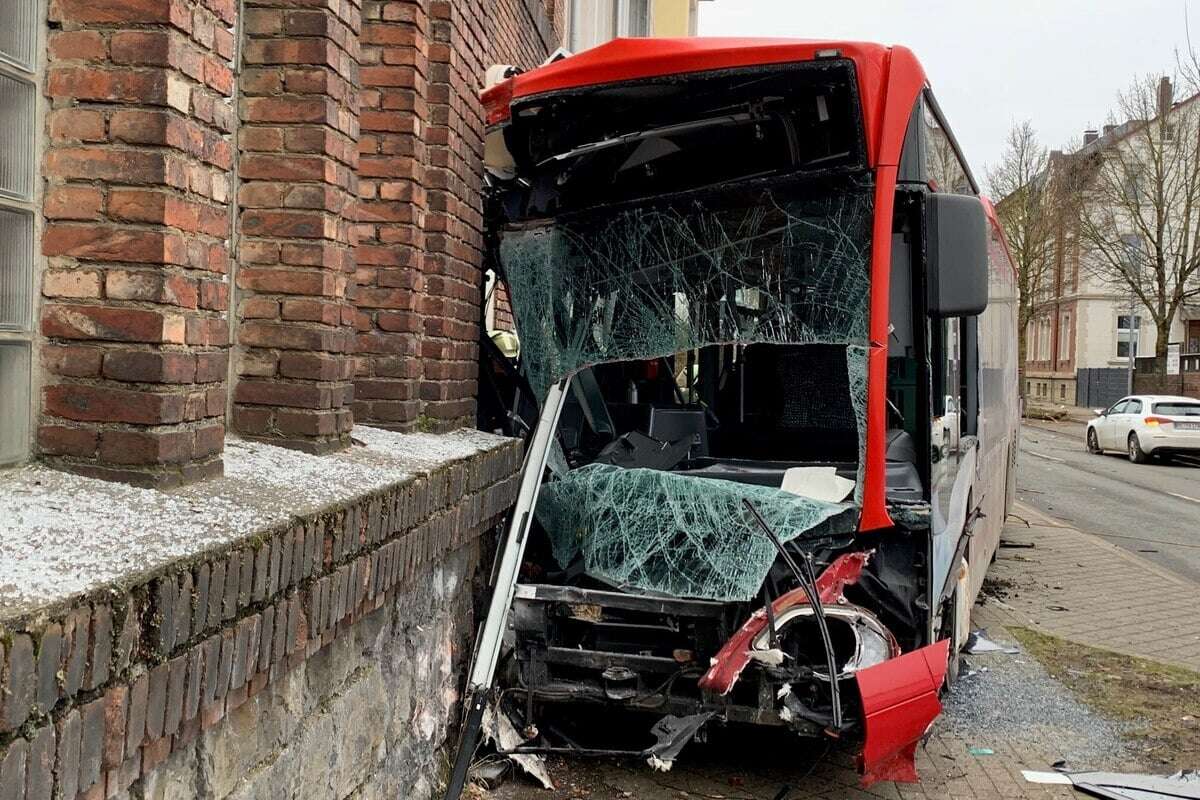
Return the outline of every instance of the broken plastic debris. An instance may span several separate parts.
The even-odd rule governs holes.
[[[995,752],[992,748],[982,747],[971,746],[968,751],[970,755],[977,756],[995,755]]]
[[[1021,653],[1018,648],[997,643],[988,638],[986,628],[982,628],[970,632],[964,651],[972,655],[985,653],[1001,653],[1011,655]]]
[[[1200,772],[1188,770],[1164,776],[1129,773],[1094,772],[1050,772],[1022,771],[1023,776],[1031,783],[1069,784],[1085,794],[1110,800],[1154,800],[1158,798],[1177,800],[1200,800]]]
[[[781,487],[783,491],[817,500],[836,503],[844,501],[855,487],[855,482],[837,475],[836,467],[795,467],[785,470]]]
[[[750,657],[754,660],[769,666],[779,666],[783,663],[784,657],[783,651],[778,648],[772,648],[765,650],[755,650],[750,653]]]
[[[671,770],[673,766],[673,761],[667,761],[660,759],[657,755],[651,754],[647,759],[647,763],[653,770],[661,772],[667,772]]]
[[[682,717],[668,715],[659,720],[650,730],[657,740],[655,745],[648,749],[647,763],[653,770],[666,772],[670,770],[683,747],[693,739],[706,722],[713,716],[715,712],[706,712]]]
[[[1072,783],[1070,778],[1066,773],[1044,771],[1022,770],[1022,774],[1027,782],[1043,784],[1069,785]]]
[[[498,713],[494,703],[485,709],[482,725],[482,729],[486,740],[494,743],[500,751],[510,751],[522,745],[525,741],[505,712]],[[555,787],[545,767],[543,759],[539,755],[527,754],[511,754],[507,756],[525,772],[535,779],[547,790],[553,790]]]
[[[473,765],[470,770],[470,780],[475,783],[490,791],[497,789],[502,783],[505,776],[511,768],[511,763],[501,758],[493,758],[484,760]]]

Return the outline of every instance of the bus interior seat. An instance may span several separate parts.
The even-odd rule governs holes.
[[[911,463],[915,466],[917,462],[917,449],[912,436],[905,430],[901,428],[890,428],[887,432],[886,460],[897,462]]]

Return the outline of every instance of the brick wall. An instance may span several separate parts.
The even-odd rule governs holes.
[[[418,427],[441,430],[474,423],[481,293],[483,115],[477,96],[485,69],[495,62],[533,67],[561,42],[563,15],[561,0],[505,0],[495,3],[481,2],[369,0],[365,6],[361,191],[355,418],[399,429]]]
[[[42,286],[41,329],[46,340],[39,350],[45,375],[38,443],[44,457],[75,471],[147,485],[171,485],[220,473],[227,383],[230,169],[233,163],[233,0],[173,0],[169,3],[55,0],[51,3],[45,90],[51,102],[46,131],[43,255],[47,258]]]
[[[234,396],[234,425],[241,434],[314,452],[323,452],[348,446],[352,424],[352,295],[355,260],[352,222],[357,198],[360,8],[351,0],[322,7],[280,0],[248,0],[244,5],[244,72],[240,80],[241,100],[239,216],[241,268],[238,273],[238,381]]]
[[[1200,398],[1200,372],[1182,372],[1176,375],[1164,375],[1157,372],[1153,365],[1153,359],[1147,359],[1152,365],[1143,370],[1141,362],[1135,375],[1135,392],[1143,394],[1164,394]]]
[[[248,0],[243,5],[241,75],[233,73],[238,6],[233,0],[52,0],[45,86],[51,109],[46,123],[44,271],[40,358],[44,369],[38,447],[41,457],[69,470],[151,486],[172,486],[219,474],[226,426],[246,436],[320,453],[347,446],[353,422],[442,431],[474,423],[481,293],[482,75],[492,62],[534,67],[562,40],[562,0],[372,0],[317,4],[295,0]]]
[[[372,457],[403,479],[312,509],[298,509],[290,522],[257,530],[218,547],[163,565],[126,564],[126,573],[87,592],[0,607],[0,799],[7,800],[178,797],[265,797],[268,790],[234,791],[248,774],[274,762],[294,734],[293,757],[309,765],[334,742],[332,760],[356,762],[353,770],[396,782],[437,780],[439,740],[406,719],[395,693],[381,691],[369,700],[376,715],[395,716],[393,738],[401,741],[390,754],[377,747],[358,753],[354,731],[313,741],[277,723],[251,721],[223,722],[254,707],[280,706],[277,717],[320,706],[314,717],[360,716],[338,707],[348,693],[325,677],[332,645],[363,634],[360,621],[385,608],[397,618],[396,648],[413,647],[395,682],[418,687],[441,657],[434,646],[444,641],[461,655],[471,644],[470,610],[435,593],[421,602],[443,610],[432,630],[410,632],[406,627],[423,623],[413,589],[439,580],[453,558],[478,563],[479,539],[514,501],[521,445],[491,436],[467,457],[404,461],[405,454],[429,446],[427,441],[399,442]],[[356,781],[344,787],[329,775],[292,766],[285,775],[257,775],[264,784],[294,784],[289,796],[339,800],[352,794]],[[346,674],[378,672],[391,656],[375,641],[352,648],[340,661]],[[222,479],[211,489],[245,512],[257,501],[241,482],[253,475]],[[443,735],[450,720],[457,674],[445,674],[431,705],[441,708],[436,724]],[[453,593],[471,595],[473,575],[457,568]],[[170,525],[148,519],[143,537],[172,537]],[[0,489],[31,488],[38,476],[10,476]],[[92,494],[103,489],[65,483],[58,494]],[[409,755],[417,749],[430,752],[416,777]],[[239,766],[229,765],[230,750],[241,754]],[[204,489],[197,486],[188,497],[201,500]],[[190,760],[187,770],[164,762]],[[287,697],[269,698],[281,685]],[[389,796],[415,796],[402,790]]]

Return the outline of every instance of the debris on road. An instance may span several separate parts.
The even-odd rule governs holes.
[[[492,792],[499,787],[511,768],[511,763],[502,756],[490,756],[472,765],[469,772],[470,782]]]
[[[1041,420],[1046,421],[1062,421],[1068,417],[1068,412],[1065,406],[1052,407],[1028,405],[1023,415],[1025,419]]]
[[[981,628],[970,632],[964,649],[966,653],[973,655],[992,652],[1012,655],[1021,653],[1019,648],[1000,644],[988,638],[986,628]]]
[[[486,741],[492,742],[499,751],[508,753],[523,744],[525,740],[505,713],[499,712],[495,705],[488,707],[484,713],[482,728]],[[554,785],[547,771],[543,760],[540,756],[532,754],[511,754],[506,757],[518,765],[525,772],[535,779],[546,789],[553,789]]]
[[[683,717],[668,715],[659,720],[651,729],[651,733],[656,739],[656,744],[650,748],[647,757],[647,764],[656,771],[667,772],[672,768],[674,761],[685,746],[692,741],[703,726],[714,716],[715,712],[705,712]]]
[[[1076,789],[1091,796],[1113,800],[1153,800],[1157,798],[1200,800],[1200,772],[1193,770],[1181,771],[1171,775],[1151,775],[1105,772],[1043,772],[1023,770],[1022,774],[1029,783],[1071,785]]]

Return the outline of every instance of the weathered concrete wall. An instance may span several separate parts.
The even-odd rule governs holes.
[[[246,701],[228,716],[224,724],[204,732],[190,746],[171,755],[145,783],[140,796],[148,800],[260,800],[292,798],[421,799],[434,796],[443,777],[447,756],[442,750],[458,697],[458,688],[473,629],[472,584],[478,574],[480,542],[476,541],[451,555],[384,606],[368,614],[276,684]]]

